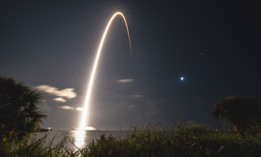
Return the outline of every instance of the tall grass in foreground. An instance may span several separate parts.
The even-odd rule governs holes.
[[[45,136],[38,138],[37,137],[32,135],[26,137],[19,141],[15,142],[14,141],[10,142],[5,142],[1,147],[5,149],[0,149],[1,153],[0,154],[1,157],[48,157],[69,157],[78,156],[80,152],[78,151],[74,151],[66,147],[67,142],[69,142],[69,138],[65,137],[64,139],[60,141],[55,143],[55,137],[53,137],[50,141],[47,137],[47,133]]]
[[[80,155],[84,157],[146,157],[210,157],[230,157],[234,156],[241,157],[257,157],[261,156],[261,134],[246,138],[241,137],[239,134],[232,132],[218,132],[203,126],[196,125],[192,126],[187,126],[179,127],[175,130],[166,130],[159,128],[150,128],[139,130],[137,129],[131,130],[126,138],[116,138],[112,136],[107,136],[103,135],[98,139],[90,141],[90,142],[85,148],[76,150],[71,150],[66,147],[66,142],[71,142],[66,138],[58,143],[53,143],[54,139],[46,143],[46,137],[38,139],[31,139],[27,138],[17,143],[13,143],[9,144],[10,148],[5,150],[5,156],[48,157],[58,157],[62,156],[69,157],[75,157]]]
[[[125,157],[170,157],[174,156],[179,157],[202,157],[206,156],[221,157],[230,157],[234,156],[241,157],[256,157],[261,156],[261,135],[247,138],[242,138],[239,134],[230,132],[219,132],[215,131],[203,126],[195,125],[197,126],[190,126],[178,128],[177,130],[165,130],[158,128],[131,131],[127,137],[123,139],[116,139],[110,136],[107,137],[103,136],[99,139],[95,141],[92,141],[86,149],[83,154],[85,156],[94,156],[105,157],[109,156],[118,157],[124,156]]]

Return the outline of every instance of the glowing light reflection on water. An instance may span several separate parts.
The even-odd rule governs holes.
[[[54,143],[52,144],[56,144],[63,140],[63,139],[67,137],[68,139],[66,143],[65,144],[66,147],[72,150],[78,150],[79,147],[77,146],[76,141],[78,135],[81,134],[85,135],[85,137],[82,141],[84,142],[79,144],[83,144],[83,146],[87,146],[90,141],[99,139],[101,135],[105,135],[107,136],[111,135],[116,138],[125,138],[129,132],[130,131],[106,131],[90,130],[86,131],[72,130],[51,130],[53,131],[46,132],[34,133],[38,139],[43,137],[46,136],[47,138],[46,137],[47,144],[51,141]],[[54,142],[53,140],[54,137]]]
[[[75,140],[75,142],[74,143],[77,148],[81,148],[85,146],[84,145],[86,144],[86,138],[89,136],[86,135],[87,131],[81,130],[75,130],[73,136]]]

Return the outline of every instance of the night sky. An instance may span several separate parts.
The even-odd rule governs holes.
[[[165,125],[174,121],[191,122],[206,124],[215,128],[221,126],[211,115],[212,106],[221,98],[225,96],[253,96],[261,102],[261,69],[260,55],[261,51],[261,11],[258,3],[242,2],[200,1],[173,1],[169,2],[161,1],[86,1],[16,1],[0,2],[0,76],[10,76],[41,92],[42,96],[41,111],[45,112],[48,117],[41,126],[45,128],[50,127],[57,129],[70,129],[78,127],[78,123],[81,114],[80,107],[82,106],[89,74],[98,45],[107,22],[114,12],[121,11],[125,14],[129,25],[133,52],[131,57],[127,34],[122,18],[116,18],[112,26],[103,49],[90,110],[90,125],[100,129],[127,129],[133,126],[143,126],[149,123],[161,123]]]

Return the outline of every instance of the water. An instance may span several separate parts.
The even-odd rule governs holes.
[[[53,130],[46,132],[42,132],[36,133],[36,138],[40,138],[46,136],[47,134],[47,139],[46,137],[47,142],[52,140],[54,137],[54,139],[53,143],[55,144],[64,139],[64,138],[68,138],[68,142],[66,144],[67,147],[71,149],[77,149],[75,145],[77,130]],[[92,130],[88,130],[90,131],[85,131],[85,135],[84,144],[87,145],[90,141],[99,139],[101,135],[109,136],[110,135],[116,138],[125,138],[127,135],[129,131],[104,131]]]

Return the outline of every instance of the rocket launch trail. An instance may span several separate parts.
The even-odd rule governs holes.
[[[95,76],[98,68],[100,56],[103,48],[104,43],[111,25],[114,20],[117,16],[122,17],[123,21],[124,21],[128,37],[129,44],[131,53],[132,55],[132,49],[130,35],[128,26],[127,21],[124,15],[120,12],[115,12],[117,13],[114,13],[107,24],[103,34],[97,51],[89,79],[88,85],[86,89],[87,89],[85,98],[83,106],[82,115],[79,126],[79,129],[77,133],[76,138],[75,145],[80,148],[84,145],[85,133],[85,127],[88,126],[89,107],[90,105],[92,93],[93,86],[95,82]]]

